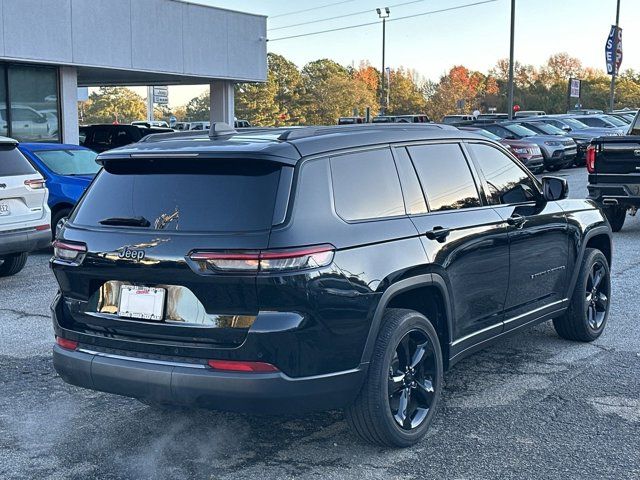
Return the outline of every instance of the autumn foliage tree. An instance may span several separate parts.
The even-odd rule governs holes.
[[[129,123],[136,120],[142,120],[146,118],[146,102],[142,97],[130,89],[125,87],[100,87],[98,90],[90,94],[88,99],[83,106],[83,111],[84,115],[83,122],[88,124],[95,123],[111,123],[115,122],[124,123]]]

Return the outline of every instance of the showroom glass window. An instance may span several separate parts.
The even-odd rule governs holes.
[[[7,101],[3,102],[4,110],[2,114],[4,118],[10,117],[10,122],[8,135],[22,142],[60,142],[57,69],[45,67],[9,65],[6,66],[8,83],[3,91],[8,98],[11,110],[7,113],[6,108]]]

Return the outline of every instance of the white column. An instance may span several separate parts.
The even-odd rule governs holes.
[[[60,89],[61,97],[59,101],[61,112],[61,123],[62,139],[63,143],[72,144],[79,144],[78,102],[77,81],[77,69],[73,67],[60,66]]]
[[[224,122],[233,127],[234,123],[234,82],[220,80],[210,83],[210,122]]]

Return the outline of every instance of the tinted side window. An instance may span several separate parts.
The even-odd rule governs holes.
[[[535,199],[535,192],[537,188],[532,179],[525,171],[510,158],[502,152],[491,146],[480,144],[469,144],[468,146],[485,178],[488,187],[487,198],[491,205],[522,203],[531,201]]]
[[[15,146],[0,146],[0,177],[4,176],[25,175],[35,174],[36,172],[29,162]]]
[[[341,218],[351,221],[396,216],[405,214],[404,204],[400,185],[393,158],[389,149],[379,150],[349,154],[331,158],[330,163],[336,211]]]
[[[413,146],[407,149],[413,161],[428,202],[430,211],[440,211],[476,207],[481,205],[477,189],[469,166],[458,144],[436,144],[432,145]]]

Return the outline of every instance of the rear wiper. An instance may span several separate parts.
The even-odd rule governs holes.
[[[140,215],[139,217],[113,217],[104,219],[97,222],[103,225],[122,226],[129,226],[150,227],[150,221]]]

